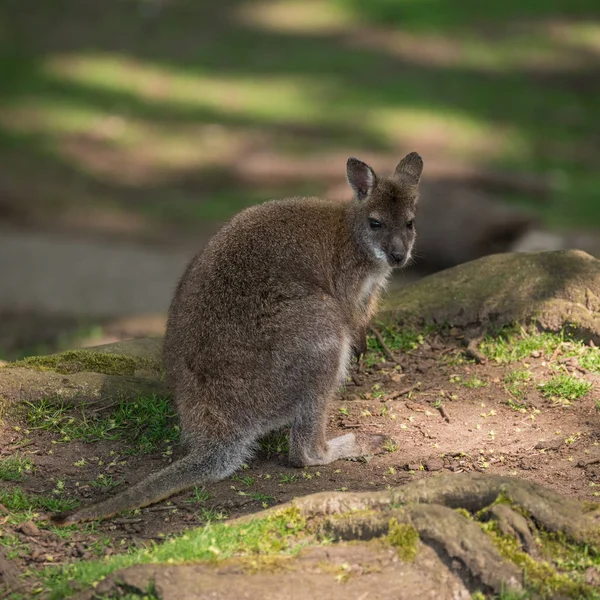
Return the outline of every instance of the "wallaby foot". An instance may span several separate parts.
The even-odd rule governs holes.
[[[296,466],[315,466],[328,464],[340,459],[351,458],[359,458],[363,456],[380,452],[387,436],[379,435],[373,435],[365,436],[359,441],[353,432],[332,439],[326,442],[323,446],[310,448],[305,446],[294,446],[292,442],[290,450],[290,462]]]

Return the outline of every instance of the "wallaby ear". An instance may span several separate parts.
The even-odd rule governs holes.
[[[364,199],[372,190],[375,186],[377,181],[374,171],[365,163],[353,157],[350,157],[347,162],[347,178],[349,183],[359,200]]]
[[[396,167],[394,175],[413,185],[417,185],[419,183],[423,168],[423,161],[420,155],[416,152],[412,152],[403,158]]]

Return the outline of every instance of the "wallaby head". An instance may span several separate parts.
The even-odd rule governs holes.
[[[347,162],[347,175],[348,181],[354,192],[354,204],[352,210],[354,232],[358,243],[363,246],[374,261],[383,267],[394,268],[406,266],[410,260],[416,236],[415,213],[418,196],[418,187],[424,163],[418,153],[412,152],[399,162],[392,176],[379,179],[371,167],[356,158],[350,157]]]

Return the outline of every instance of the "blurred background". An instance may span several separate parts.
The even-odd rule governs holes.
[[[223,222],[244,207],[273,197],[316,194],[341,200],[351,197],[345,181],[345,161],[352,154],[370,163],[378,173],[390,170],[408,152],[417,150],[425,160],[423,206],[418,218],[419,261],[408,276],[413,278],[494,251],[577,247],[600,256],[600,5],[597,0],[293,0],[29,0],[4,0],[0,6],[0,359],[161,332],[174,285],[191,257]]]

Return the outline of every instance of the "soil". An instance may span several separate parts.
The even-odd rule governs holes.
[[[0,505],[0,521],[3,536],[15,535],[22,546],[12,563],[17,571],[123,551],[206,522],[208,513],[230,518],[262,510],[264,497],[270,507],[301,496],[325,490],[352,491],[379,490],[446,473],[481,472],[515,476],[536,482],[564,495],[583,500],[596,500],[600,489],[600,414],[597,400],[600,396],[600,377],[583,369],[574,358],[563,357],[561,349],[549,356],[536,352],[522,361],[503,366],[492,361],[480,364],[463,359],[464,345],[449,333],[431,334],[415,351],[395,355],[400,364],[381,362],[353,373],[353,379],[331,404],[329,427],[330,437],[350,432],[384,434],[396,443],[387,445],[387,451],[366,460],[337,462],[320,468],[295,469],[288,465],[284,453],[268,456],[263,452],[236,476],[208,487],[211,498],[202,504],[194,501],[195,495],[188,491],[145,509],[133,517],[110,520],[65,537],[49,530],[38,514],[29,524],[10,525],[7,511]],[[119,488],[137,481],[181,455],[182,448],[166,446],[152,454],[130,456],[127,441],[61,442],[56,434],[27,428],[27,422],[5,422],[0,431],[0,459],[18,452],[31,458],[36,468],[17,483],[1,482],[3,489],[18,487],[27,494],[55,495],[59,480],[65,483],[60,498],[74,497],[87,504],[101,499],[111,491],[91,484],[102,474],[119,483]],[[557,366],[594,384],[591,392],[567,406],[543,397],[534,384],[529,387],[522,413],[510,406],[511,397],[503,385],[506,372],[528,368],[537,382],[550,378]]]

